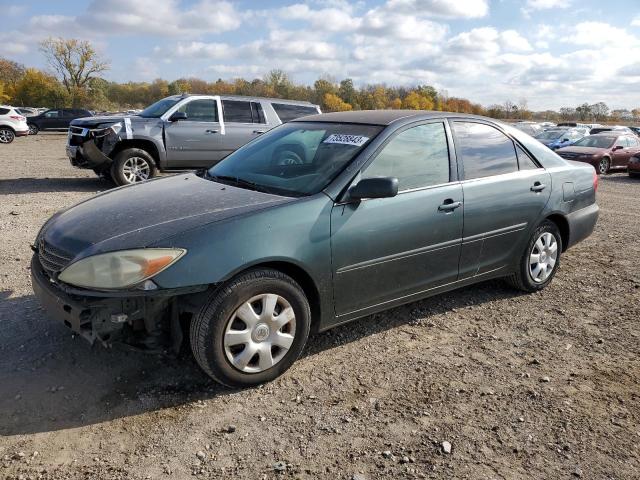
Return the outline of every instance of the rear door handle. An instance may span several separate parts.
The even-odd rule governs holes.
[[[540,192],[546,188],[546,185],[539,182],[535,182],[533,186],[531,186],[530,190],[534,192]]]
[[[205,129],[205,134],[213,134],[218,133],[218,130],[207,129],[206,131]]]
[[[260,135],[261,134],[265,133],[265,131],[263,130],[254,130],[253,133],[256,134]]]
[[[451,212],[458,208],[462,206],[462,202],[459,201],[455,202],[451,199],[447,199],[438,207],[438,211],[445,212]]]

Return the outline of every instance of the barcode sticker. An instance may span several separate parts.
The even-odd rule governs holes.
[[[369,140],[369,137],[362,136],[358,135],[338,134],[332,134],[324,140],[323,143],[334,144],[344,144],[348,145],[361,146]]]

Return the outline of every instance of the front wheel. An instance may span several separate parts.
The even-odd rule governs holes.
[[[0,127],[0,143],[7,144],[12,143],[15,138],[15,134],[14,132],[11,128],[5,127]]]
[[[32,124],[28,124],[28,134],[31,135],[37,135],[39,131],[39,129],[36,125]]]
[[[115,183],[120,186],[138,183],[150,179],[156,175],[156,168],[155,163],[150,154],[143,150],[138,148],[128,148],[118,153],[115,158],[111,168],[111,175]]]
[[[602,175],[608,174],[610,170],[610,160],[606,157],[601,159],[598,163],[598,173]]]
[[[562,249],[562,240],[559,229],[555,223],[547,220],[537,228],[531,237],[523,254],[520,259],[517,271],[508,278],[509,283],[515,288],[527,292],[533,292],[541,290],[549,284],[555,275],[559,266]]]
[[[219,383],[236,388],[249,387],[273,380],[285,372],[301,354],[309,334],[311,319],[309,303],[302,289],[291,277],[273,269],[259,269],[242,274],[214,292],[193,319],[190,328],[190,340],[192,351],[197,362],[208,375]]]

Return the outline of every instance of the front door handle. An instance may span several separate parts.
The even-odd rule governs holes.
[[[438,207],[438,211],[445,212],[451,212],[458,208],[462,206],[462,202],[458,201],[456,202],[452,200],[454,199],[447,199]]]
[[[265,133],[265,131],[263,130],[254,130],[253,133],[256,134],[260,135],[261,134]]]
[[[218,130],[208,129],[206,131],[205,129],[205,134],[214,134],[218,133]]]
[[[533,192],[540,192],[546,188],[546,185],[539,182],[535,182],[533,186],[531,186],[530,190]]]

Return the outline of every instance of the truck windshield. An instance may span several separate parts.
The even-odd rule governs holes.
[[[380,133],[383,127],[370,125],[317,122],[292,122],[279,126],[239,149],[207,171],[206,178],[222,183],[287,196],[301,196],[312,195],[321,191]]]
[[[158,118],[168,111],[172,107],[178,103],[182,99],[179,97],[167,97],[156,102],[151,105],[138,114],[140,117],[149,118]]]

